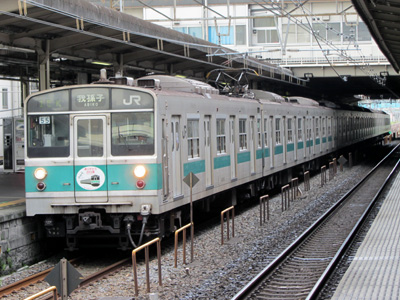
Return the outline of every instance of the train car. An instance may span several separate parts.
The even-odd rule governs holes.
[[[193,202],[205,208],[221,193],[228,193],[234,203],[237,196],[248,197],[280,183],[282,176],[290,177],[290,170],[296,166],[306,167],[324,156],[336,151],[341,147],[366,140],[382,138],[390,129],[389,115],[378,112],[335,109],[320,105],[314,100],[298,97],[285,98],[265,91],[248,91],[244,97],[221,96],[216,89],[207,84],[193,80],[168,76],[148,76],[135,81],[124,78],[105,79],[103,74],[102,80],[94,84],[61,87],[33,94],[25,100],[26,206],[28,216],[37,216],[42,221],[48,237],[66,238],[67,249],[73,250],[98,241],[109,244],[112,237],[121,249],[135,247],[142,242],[144,236],[163,236],[171,232],[188,220],[190,189],[182,180],[191,172],[200,180],[193,188]]]

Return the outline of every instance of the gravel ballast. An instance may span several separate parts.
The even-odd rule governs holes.
[[[68,299],[73,300],[93,300],[108,297],[122,297],[128,299],[230,299],[264,268],[281,252],[295,240],[300,234],[314,222],[368,172],[370,168],[362,165],[351,168],[345,168],[343,172],[338,171],[337,176],[322,187],[320,176],[316,176],[311,179],[311,190],[303,193],[301,197],[290,203],[290,208],[282,213],[281,204],[281,194],[270,198],[270,220],[260,226],[259,211],[258,205],[241,212],[236,212],[235,221],[235,237],[227,241],[225,236],[225,243],[221,246],[221,230],[219,224],[200,232],[196,231],[195,240],[194,262],[186,265],[182,265],[182,245],[180,244],[178,252],[178,267],[174,269],[174,247],[167,246],[162,249],[162,280],[163,286],[158,286],[157,257],[153,256],[150,265],[151,294],[146,294],[145,264],[140,260],[138,267],[139,296],[135,297],[132,267],[126,267],[113,275],[72,293]],[[46,261],[2,278],[2,286],[27,276],[28,272],[34,273],[53,265],[54,261]],[[4,297],[4,299],[11,300],[23,299],[49,287],[46,281]],[[188,239],[186,255],[186,261],[190,263],[190,239]],[[299,186],[303,190],[303,183]],[[86,272],[80,270],[82,274]]]

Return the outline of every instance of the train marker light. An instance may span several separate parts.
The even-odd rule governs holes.
[[[43,168],[37,168],[34,172],[34,176],[37,180],[41,180],[45,179],[47,175],[47,171]]]
[[[40,183],[37,183],[37,188],[39,191],[43,191],[46,187],[46,184],[42,182],[38,182]]]
[[[144,181],[142,180],[138,180],[136,184],[136,187],[139,189],[143,189],[145,186],[146,185]]]
[[[135,167],[134,171],[134,175],[138,178],[143,178],[146,174],[146,169],[143,165],[139,165]]]

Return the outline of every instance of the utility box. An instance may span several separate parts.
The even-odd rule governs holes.
[[[11,118],[3,118],[3,162],[4,172],[24,172],[25,167],[24,160],[24,121],[22,117],[15,117]]]

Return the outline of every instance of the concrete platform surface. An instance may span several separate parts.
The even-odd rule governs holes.
[[[349,268],[340,282],[335,293],[331,299],[350,300],[361,299],[365,300],[386,299],[400,299],[400,174],[398,174],[381,208],[368,233],[357,252]]]

